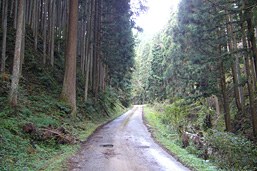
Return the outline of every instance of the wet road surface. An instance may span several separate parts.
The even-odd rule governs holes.
[[[80,152],[71,158],[69,163],[71,171],[185,171],[189,170],[171,156],[157,144],[155,143],[146,127],[143,123],[142,116],[142,106],[136,106],[124,114],[98,130],[87,142],[82,148]]]

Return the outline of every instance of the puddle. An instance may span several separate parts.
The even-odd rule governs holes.
[[[105,147],[110,148],[114,146],[113,144],[101,144],[100,147]]]

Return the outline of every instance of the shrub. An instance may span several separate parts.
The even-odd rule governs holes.
[[[253,143],[245,138],[237,136],[231,133],[225,132],[220,132],[216,130],[212,130],[211,132],[206,138],[208,145],[212,150],[211,157],[215,160],[216,160],[218,164],[222,169],[237,170],[256,170],[257,168],[257,150]]]

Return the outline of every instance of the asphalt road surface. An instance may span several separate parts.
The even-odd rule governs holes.
[[[87,142],[82,148],[80,152],[74,156],[71,157],[69,165],[71,171],[185,171],[189,170],[170,155],[157,144],[155,143],[146,127],[143,123],[142,116],[142,106],[134,106],[133,108],[121,116],[104,126],[93,134]]]

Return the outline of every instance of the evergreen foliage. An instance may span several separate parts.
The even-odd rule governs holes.
[[[251,170],[255,168],[257,164],[251,159],[256,158],[256,154],[249,152],[256,150],[257,121],[256,108],[256,56],[257,52],[256,43],[256,24],[255,20],[256,14],[256,2],[252,1],[234,1],[220,0],[216,1],[194,0],[182,0],[179,5],[177,11],[170,14],[170,19],[164,28],[151,39],[147,41],[142,41],[137,48],[136,67],[136,75],[141,70],[146,69],[142,62],[149,64],[149,74],[142,75],[143,78],[133,79],[138,84],[134,86],[134,103],[150,103],[162,107],[160,117],[163,125],[168,127],[172,133],[174,128],[181,139],[191,135],[196,135],[208,141],[208,147],[217,149],[216,153],[212,153],[209,157],[217,162],[222,169],[227,169],[238,170],[247,169]],[[242,151],[247,151],[248,164],[244,161],[240,162],[237,157],[233,160],[229,153],[237,144],[244,144],[246,140],[244,138],[248,139],[246,144],[251,144],[250,148],[239,145]],[[200,148],[194,144],[194,139],[187,148],[191,152],[197,154],[201,157],[206,157],[204,148]],[[220,136],[228,136],[230,140],[223,144],[222,140],[214,139],[215,135]],[[219,146],[227,149],[218,150]],[[242,154],[238,152],[235,156],[239,156]],[[230,164],[225,166],[228,161]],[[140,94],[141,98],[136,95]],[[221,158],[226,160],[221,161]]]
[[[78,1],[78,30],[77,49],[71,48],[77,54],[72,62],[76,63],[76,94],[72,94],[76,99],[76,117],[70,117],[73,107],[64,101],[60,97],[64,75],[64,71],[67,60],[65,54],[69,31],[68,22],[69,15],[72,16],[70,12],[68,0],[47,0],[23,1],[25,6],[24,16],[19,16],[24,20],[22,29],[17,29],[17,17],[18,1],[0,0],[0,14],[5,15],[2,10],[7,7],[7,40],[6,49],[1,49],[1,53],[5,50],[6,54],[1,62],[0,85],[0,158],[1,162],[0,170],[64,170],[68,168],[64,161],[77,150],[79,142],[84,140],[100,125],[123,113],[124,106],[130,106],[131,92],[132,88],[131,83],[132,72],[134,67],[134,40],[131,29],[135,26],[131,18],[132,14],[129,1],[99,0]],[[24,31],[20,54],[21,61],[18,65],[20,70],[18,74],[19,83],[16,90],[18,103],[11,109],[8,101],[11,84],[13,63],[17,62],[13,60],[15,43],[15,31]],[[23,130],[27,123],[33,125],[38,131],[47,127],[51,129],[63,128],[71,133],[77,141],[70,144],[64,144],[60,141],[64,136],[50,138],[43,141],[40,132],[28,134]],[[3,28],[0,27],[0,39],[3,40]],[[84,89],[87,80],[90,88]],[[84,99],[85,90],[88,94],[88,98]],[[88,71],[88,78],[84,75]]]

